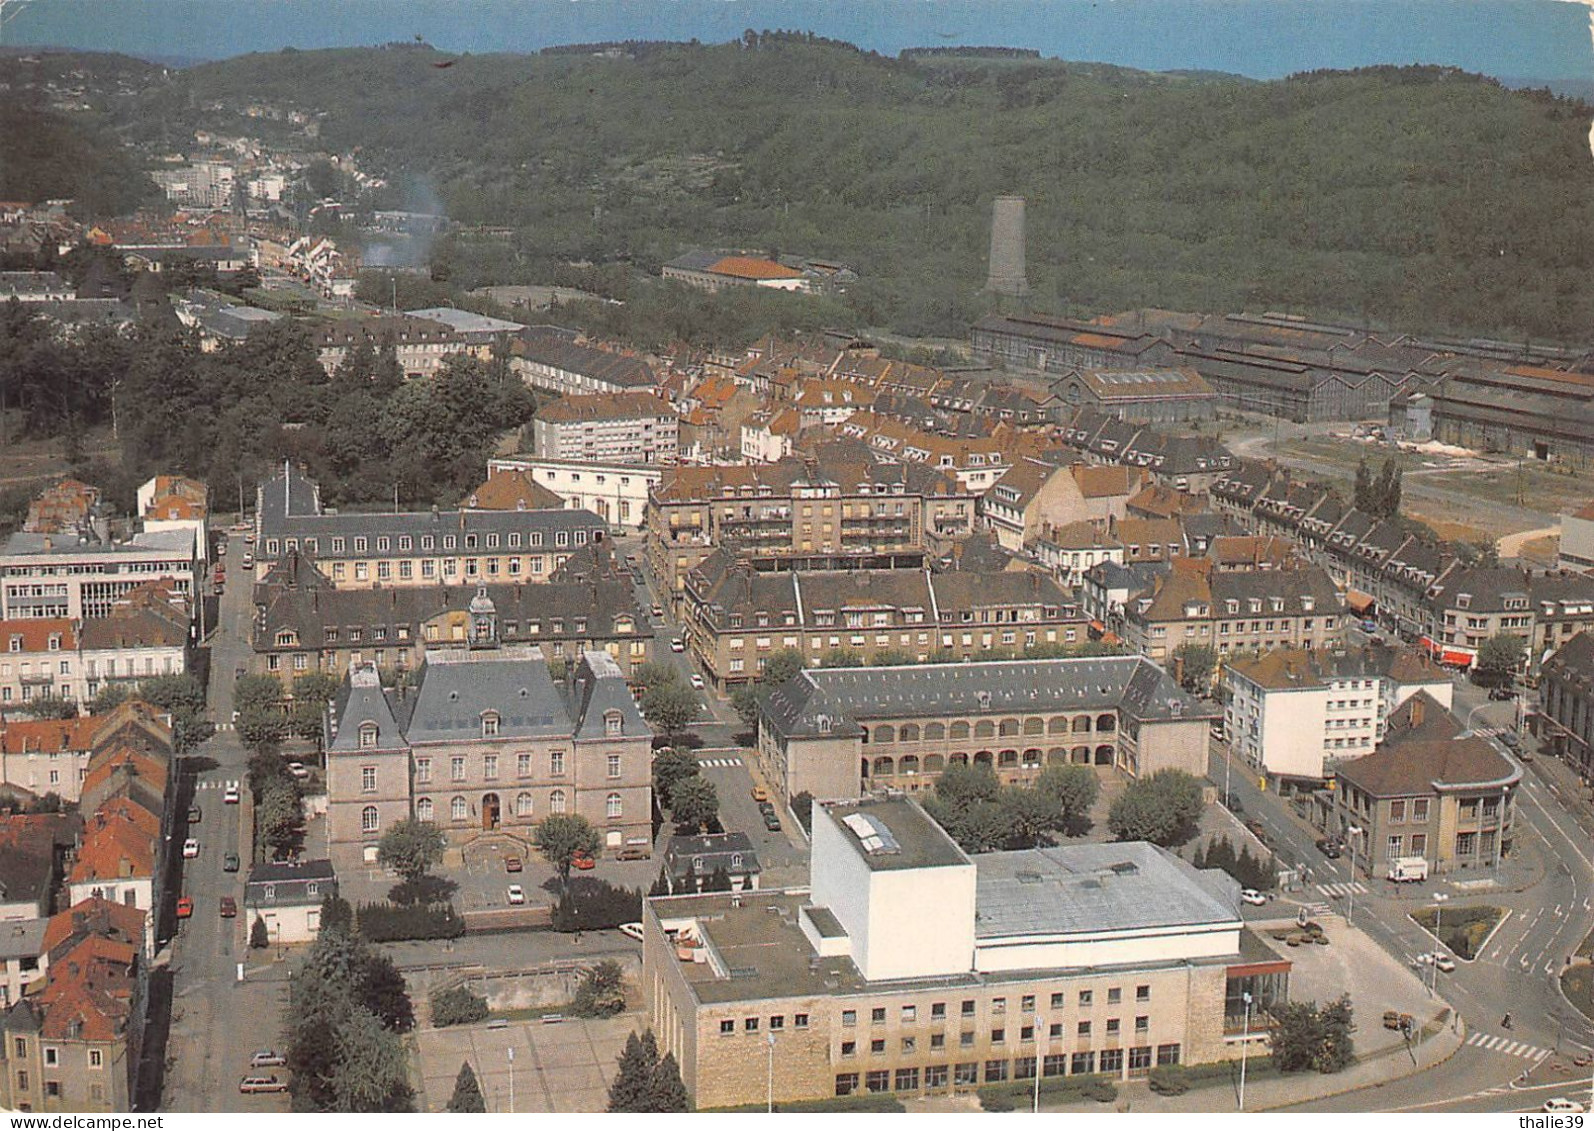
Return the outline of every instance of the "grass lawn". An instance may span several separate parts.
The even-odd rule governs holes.
[[[1566,969],[1561,976],[1562,989],[1569,1001],[1584,1014],[1594,1018],[1594,967],[1586,965],[1576,965]]]
[[[1501,909],[1490,905],[1477,905],[1467,907],[1445,908],[1440,921],[1438,935],[1441,942],[1458,957],[1470,960],[1476,958],[1478,949],[1503,916]],[[1430,908],[1410,915],[1411,919],[1431,934],[1435,933],[1436,910]]]

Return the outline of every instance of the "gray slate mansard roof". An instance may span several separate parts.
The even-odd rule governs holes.
[[[1216,719],[1220,713],[1188,696],[1161,668],[1141,656],[1008,661],[845,669],[810,669],[798,674],[771,694],[763,716],[780,735],[809,737],[822,733],[821,720],[828,719],[829,734],[844,736],[858,733],[857,718],[972,715],[1049,710],[1091,710],[1120,709],[1141,720]]]
[[[627,736],[650,734],[649,729],[639,710],[618,664],[606,651],[584,651],[576,673],[573,692],[576,701],[572,705],[579,722],[574,738],[579,739],[602,739],[607,736],[606,717],[610,712],[618,712],[621,717],[622,733]]]
[[[482,715],[490,710],[499,713],[499,738],[527,738],[571,735],[574,729],[567,706],[551,678],[539,647],[531,646],[509,646],[487,651],[446,651],[429,653],[405,732],[410,743],[464,741],[482,736]]]
[[[976,868],[976,938],[1084,933],[1238,923],[1238,883],[1215,869],[1200,870],[1147,842],[1099,844],[1073,844],[1058,847],[983,854],[974,857]]]
[[[362,724],[369,722],[377,725],[377,750],[403,749],[405,744],[400,728],[381,686],[378,674],[373,666],[359,665],[351,669],[344,691],[336,709],[337,730],[328,748],[331,753],[358,752],[359,748],[359,731]]]

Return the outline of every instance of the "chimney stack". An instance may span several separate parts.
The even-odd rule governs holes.
[[[993,203],[987,284],[986,289],[993,294],[1020,297],[1028,294],[1025,254],[1025,201],[1021,196],[998,196]]]

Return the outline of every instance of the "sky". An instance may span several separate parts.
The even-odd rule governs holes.
[[[1302,70],[1416,62],[1450,65],[1507,79],[1594,80],[1593,0],[574,0],[2,0],[6,20],[0,38],[4,46],[52,46],[193,59],[220,58],[254,51],[377,44],[422,36],[439,49],[458,52],[533,51],[552,44],[628,39],[729,41],[748,28],[806,30],[892,55],[908,46],[993,45],[1033,48],[1048,56],[1158,70],[1202,68],[1269,79]]]

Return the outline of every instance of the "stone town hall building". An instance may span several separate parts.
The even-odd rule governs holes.
[[[494,604],[483,594],[471,606],[472,634],[470,649],[429,653],[414,685],[384,690],[374,664],[354,665],[328,717],[328,838],[333,846],[358,846],[371,861],[383,831],[406,816],[435,823],[457,845],[496,834],[529,844],[534,824],[552,813],[584,815],[602,835],[605,853],[613,855],[629,847],[647,852],[651,840],[650,787],[651,733],[640,714],[620,668],[607,653],[584,651],[557,683],[537,646],[499,644]]]

